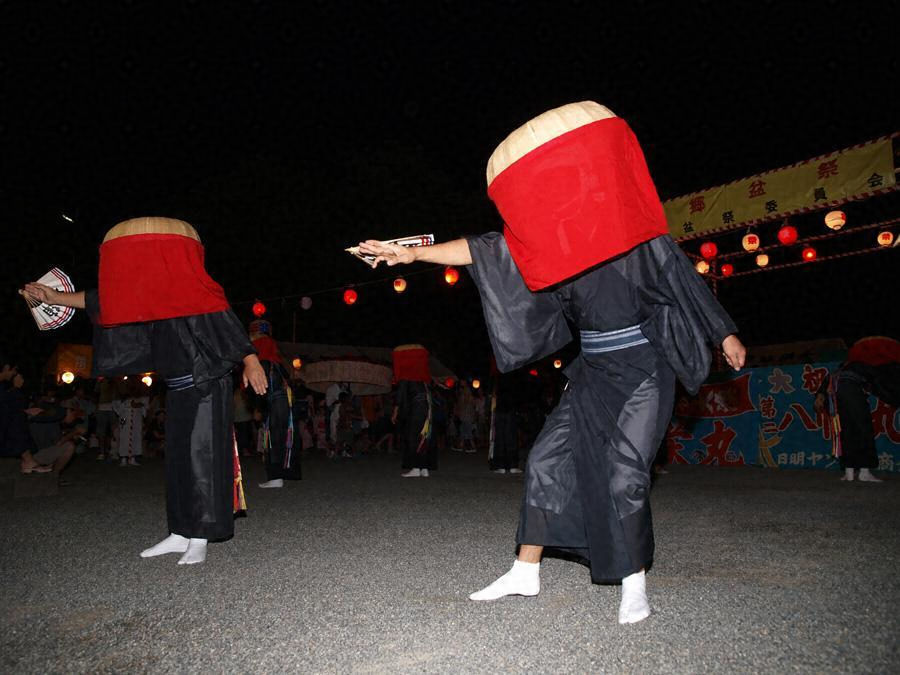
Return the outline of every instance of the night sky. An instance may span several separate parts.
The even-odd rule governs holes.
[[[106,230],[120,220],[145,215],[170,216],[194,223],[206,245],[208,267],[245,319],[252,299],[297,296],[268,303],[278,339],[290,339],[296,313],[298,341],[394,346],[407,341],[423,342],[460,373],[486,371],[489,350],[475,287],[465,273],[455,288],[446,287],[438,270],[409,276],[409,291],[398,297],[385,282],[360,288],[360,303],[350,309],[340,303],[341,286],[394,277],[393,269],[370,270],[341,250],[365,237],[382,238],[431,232],[440,240],[502,226],[485,191],[484,166],[492,150],[512,129],[542,111],[569,102],[593,98],[626,119],[638,135],[662,199],[768,170],[899,130],[896,23],[877,3],[696,2],[687,10],[662,2],[173,2],[0,2],[0,188],[3,250],[0,354],[36,370],[58,341],[89,341],[90,327],[83,315],[56,333],[39,335],[15,289],[58,264],[83,288],[96,284],[97,248]],[[720,295],[750,345],[815,338],[898,333],[896,305],[898,249],[889,252],[739,279],[720,285]],[[846,207],[851,223],[898,215],[894,197]],[[336,288],[313,296],[313,309],[299,310],[298,296]],[[802,235],[822,227],[819,217],[799,224]]]

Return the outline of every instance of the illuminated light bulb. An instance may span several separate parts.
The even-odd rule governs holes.
[[[153,380],[152,378],[149,374],[142,377],[141,382],[147,386],[148,387],[152,386]]]
[[[802,259],[805,261],[811,261],[817,259],[817,251],[812,247],[805,247],[802,252]]]
[[[761,253],[756,256],[756,262],[757,266],[762,267],[766,267],[769,263],[769,259],[768,255],[764,253]]]
[[[61,374],[61,379],[66,385],[70,384],[74,381],[75,377],[74,373],[70,371],[66,371]]]
[[[481,384],[479,379],[473,379],[472,384],[472,389],[476,389],[480,388]]]
[[[562,367],[562,362],[560,359],[556,359],[553,363],[554,368],[559,369]]]
[[[294,369],[300,369],[302,366],[302,361],[299,357],[295,357],[292,361],[292,365]]]

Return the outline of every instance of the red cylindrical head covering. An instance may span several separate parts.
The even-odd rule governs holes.
[[[404,380],[430,382],[431,378],[429,363],[429,353],[422,345],[414,344],[397,346],[393,351],[393,358],[394,378],[398,381]]]
[[[626,123],[603,106],[588,101],[568,105],[544,113],[514,132],[495,150],[488,163],[488,192],[505,222],[504,235],[511,254],[527,286],[534,291],[556,284],[627,251],[641,243],[668,232],[665,215],[636,137]]]
[[[187,223],[175,219],[149,217],[129,220],[115,226],[106,235],[100,249],[99,290],[102,325],[108,326],[209,313],[228,309],[229,305],[222,287],[209,277],[204,266],[204,249],[194,228]]]
[[[859,340],[851,347],[848,353],[848,362],[859,362],[874,366],[884,365],[891,363],[900,363],[900,342],[892,338],[880,336],[870,336]]]

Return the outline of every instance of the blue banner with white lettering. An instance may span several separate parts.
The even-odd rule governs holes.
[[[815,395],[827,375],[839,367],[840,363],[809,363],[805,364],[749,369],[732,378],[706,382],[695,397],[682,396],[678,399],[666,440],[669,461],[675,463],[718,465],[722,466],[753,465],[777,468],[839,468],[839,462],[832,450],[833,433],[829,418],[814,409]],[[900,411],[875,397],[869,396],[879,471],[900,471]]]

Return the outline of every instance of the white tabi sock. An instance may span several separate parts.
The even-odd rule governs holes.
[[[144,558],[153,557],[170,553],[183,553],[188,550],[189,539],[176,534],[170,534],[169,536],[155,545],[141,552],[140,556]]]
[[[178,562],[179,565],[186,565],[202,563],[206,560],[207,544],[207,539],[190,538],[187,550]]]
[[[622,579],[622,595],[618,620],[620,624],[636,623],[648,617],[651,612],[646,592],[645,571],[640,571]]]
[[[843,481],[854,481],[854,468],[846,468],[844,474],[841,479]]]
[[[540,590],[540,563],[529,563],[515,560],[511,570],[483,589],[470,595],[469,599],[475,601],[482,601],[495,600],[508,595],[536,596]]]
[[[859,471],[858,480],[864,482],[882,482],[882,479],[878,478],[871,473],[870,469],[866,468],[861,468]]]
[[[260,483],[259,486],[261,488],[282,488],[284,484],[283,479],[273,479],[266,482]]]

